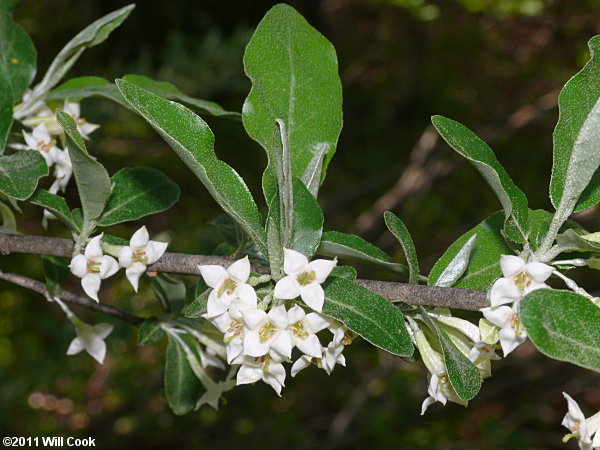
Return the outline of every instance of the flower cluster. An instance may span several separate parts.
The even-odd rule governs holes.
[[[563,392],[563,395],[567,401],[568,405],[568,410],[561,423],[571,432],[563,437],[563,442],[567,442],[571,438],[577,438],[581,450],[600,450],[600,411],[594,415],[586,419],[578,405],[569,395]]]
[[[336,364],[346,365],[342,351],[353,339],[353,334],[337,322],[321,314],[324,301],[324,292],[321,286],[335,266],[337,261],[319,260],[309,262],[305,256],[293,250],[284,249],[284,271],[286,275],[275,285],[272,297],[268,295],[260,302],[255,290],[249,283],[251,267],[247,257],[234,262],[226,269],[217,265],[198,266],[206,283],[212,290],[208,296],[206,317],[223,333],[228,363],[240,366],[237,375],[237,385],[252,383],[261,380],[268,384],[280,395],[286,376],[286,372],[283,363],[292,361],[292,351],[296,347],[301,354],[292,365],[291,372],[292,377],[313,363],[330,374]],[[298,297],[314,311],[309,312],[298,304],[284,305],[281,300],[292,300]],[[318,333],[326,329],[330,331],[332,338],[327,346],[322,346]]]
[[[503,276],[494,282],[490,291],[490,300],[491,306],[481,310],[488,321],[499,328],[499,339],[505,357],[527,339],[527,333],[518,316],[520,300],[526,295],[534,290],[548,287],[545,282],[553,272],[553,268],[545,264],[533,261],[528,263],[520,257],[512,255],[502,255],[500,264]]]
[[[146,227],[143,226],[131,236],[130,245],[121,247],[119,253],[119,261],[103,252],[101,244],[102,234],[98,235],[91,239],[86,246],[83,254],[79,254],[73,257],[69,266],[72,273],[81,279],[82,286],[87,295],[98,302],[98,293],[102,280],[115,274],[121,268],[125,268],[127,277],[136,292],[138,289],[139,279],[146,270],[147,266],[157,261],[165,251],[168,244],[150,240]]]

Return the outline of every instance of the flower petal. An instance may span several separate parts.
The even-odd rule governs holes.
[[[146,266],[140,262],[136,262],[126,269],[126,276],[133,288],[135,292],[138,292],[139,282],[140,277],[144,274],[146,270]]]
[[[306,303],[307,306],[318,312],[321,312],[324,302],[324,289],[318,284],[314,283],[307,286],[302,290],[301,295],[302,300]]]
[[[243,357],[243,340],[240,338],[235,338],[228,342],[226,346],[227,358],[228,364],[233,364],[239,357]]]
[[[267,314],[265,311],[258,309],[248,309],[241,312],[243,319],[245,325],[248,329],[253,330],[257,328],[268,320]]]
[[[289,275],[294,275],[305,271],[308,264],[308,259],[301,253],[294,250],[284,248],[284,272]]]
[[[500,264],[502,272],[505,277],[512,277],[516,275],[521,272],[524,268],[526,264],[524,260],[518,256],[512,255],[502,255],[500,260]]]
[[[101,279],[99,275],[95,274],[88,273],[82,278],[81,283],[84,290],[87,295],[98,302],[99,301],[98,297],[98,293],[101,283]]]
[[[101,239],[104,233],[101,233],[90,240],[86,246],[84,253],[88,259],[100,258],[103,254],[101,246]]]
[[[99,274],[102,279],[108,278],[116,273],[120,268],[118,263],[113,257],[106,255],[101,257],[100,273]]]
[[[274,292],[274,297],[280,299],[294,299],[300,295],[300,289],[297,283],[292,276],[286,276],[278,281],[275,287]]]
[[[69,355],[73,355],[77,354],[83,350],[84,350],[84,346],[83,339],[78,336],[72,340],[66,354]]]
[[[257,300],[257,296],[255,291],[253,287],[249,285],[244,283],[239,285],[235,292],[237,298],[239,298],[243,304],[247,305],[251,305],[253,304],[256,308]]]
[[[113,325],[105,323],[100,323],[93,326],[94,331],[99,338],[104,339],[111,333],[113,329]]]
[[[505,327],[509,323],[512,318],[514,314],[513,309],[508,306],[500,306],[496,307],[483,308],[481,311],[486,319],[493,324],[501,328]]]
[[[318,259],[309,263],[309,267],[315,272],[316,276],[316,281],[320,284],[326,280],[330,273],[337,264],[337,260],[330,260]]]
[[[428,396],[424,401],[422,404],[421,413],[421,415],[424,415],[429,406],[430,406],[436,402],[436,399],[430,396]]]
[[[533,279],[536,283],[543,283],[549,278],[553,271],[553,269],[551,266],[538,262],[532,262],[527,264],[525,269]]]
[[[298,322],[303,320],[306,316],[305,312],[300,306],[296,305],[295,305],[287,311],[289,324],[294,324]]]
[[[322,354],[321,349],[322,348],[318,338],[315,334],[312,334],[307,337],[303,339],[296,339],[296,345],[300,351],[301,351],[305,354],[316,358],[320,358]]]
[[[299,358],[299,359],[295,361],[291,368],[291,377],[295,377],[297,373],[311,365],[311,358],[305,355],[304,355]]]
[[[527,333],[523,330],[521,330],[520,334],[517,334],[513,328],[507,326],[502,328],[499,333],[500,343],[505,357],[510,353],[517,347],[523,343],[527,338]]]
[[[214,288],[220,285],[227,275],[226,270],[222,267],[218,265],[199,265],[198,267],[203,278],[205,282],[209,287]]]
[[[288,320],[288,315],[285,306],[281,305],[271,309],[267,314],[270,321],[279,328],[282,329],[286,329],[289,323]]]
[[[128,246],[124,246],[119,250],[118,261],[120,266],[124,268],[126,268],[132,265],[133,261],[132,262],[133,256],[133,252],[132,248]]]
[[[133,249],[143,249],[148,244],[149,240],[149,235],[147,230],[145,226],[140,227],[132,236],[130,240],[130,244]]]
[[[207,302],[207,318],[212,318],[220,315],[224,313],[228,310],[231,303],[230,298],[226,296],[219,297],[216,291],[214,290],[210,292]]]
[[[512,279],[506,278],[501,278],[495,281],[490,291],[490,298],[491,306],[494,307],[505,304],[511,304],[520,299],[521,297],[521,293],[519,289],[515,284]]]
[[[248,256],[236,261],[227,268],[227,272],[237,281],[240,283],[246,283],[249,277],[251,268]]]
[[[147,264],[149,265],[154,263],[160,259],[168,247],[168,243],[161,242],[157,241],[150,241],[146,247],[146,255],[148,260]]]
[[[246,384],[253,383],[260,380],[262,376],[262,369],[259,367],[252,367],[244,364],[240,368],[237,374],[237,385],[241,385]]]
[[[246,333],[245,333],[243,341],[244,354],[248,356],[254,357],[258,357],[266,355],[270,349],[270,341],[261,341],[260,337],[256,331],[251,331]]]
[[[87,353],[95,359],[98,363],[103,364],[105,358],[107,347],[105,341],[101,339],[97,338],[92,341],[86,348]]]
[[[74,256],[71,261],[69,266],[71,273],[80,278],[84,277],[87,272],[87,264],[88,260],[84,255],[80,254]]]
[[[305,321],[308,325],[313,333],[317,333],[322,330],[328,327],[332,324],[331,320],[322,315],[318,313],[313,312],[306,315]]]
[[[270,347],[281,355],[290,359],[293,346],[290,332],[287,329],[278,333],[273,340],[270,345]]]
[[[80,116],[80,104],[77,102],[71,102],[65,101],[63,108],[63,111],[68,114],[74,119],[78,119]]]

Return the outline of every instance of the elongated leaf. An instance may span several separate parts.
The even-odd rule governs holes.
[[[43,255],[42,259],[45,273],[46,283],[48,294],[52,297],[56,296],[63,288],[64,283],[69,272],[67,263],[64,259],[56,257]]]
[[[581,230],[578,231],[570,229],[557,236],[557,244],[565,251],[597,252],[600,252],[600,242],[596,242],[592,239],[587,238],[588,234]]]
[[[553,135],[554,146],[552,176],[550,186],[550,194],[553,205],[566,218],[573,210],[577,212],[591,207],[600,201],[600,175],[599,171],[600,161],[600,132],[600,63],[600,36],[595,36],[589,42],[591,59],[579,73],[569,80],[560,93],[558,101],[559,107],[559,119]]]
[[[380,266],[398,274],[408,275],[408,270],[406,266],[393,262],[392,258],[390,257],[380,249],[367,241],[357,236],[333,231],[331,232],[323,232],[321,242],[316,252],[322,256],[337,257],[351,261],[360,262]]]
[[[135,220],[145,216],[167,210],[178,201],[180,193],[179,187],[166,175],[160,171],[152,168],[124,168],[111,177],[113,186],[112,194],[98,223],[99,226],[108,226],[123,222]]]
[[[237,112],[228,111],[218,104],[214,102],[204,100],[191,97],[180,91],[176,86],[171,83],[162,81],[156,81],[146,77],[138,75],[129,74],[124,76],[123,79],[136,85],[165,99],[172,100],[185,105],[199,114],[209,114],[215,116],[235,118],[241,118],[241,114]]]
[[[505,233],[513,240],[520,243],[525,243],[525,237],[528,231],[528,209],[526,196],[514,183],[497,159],[490,147],[465,126],[453,120],[440,116],[432,116],[432,123],[444,140],[456,151],[470,161],[481,174],[499,198],[505,213],[506,221]]]
[[[45,100],[58,100],[79,101],[86,98],[93,97],[102,97],[110,99],[131,110],[131,108],[116,86],[104,78],[92,76],[85,76],[71,79],[60,85],[48,93]]]
[[[409,283],[414,284],[418,284],[419,274],[419,268],[418,259],[414,243],[410,234],[404,223],[396,215],[389,211],[384,212],[384,220],[389,231],[394,235],[401,245],[405,254],[409,268]]]
[[[94,222],[100,217],[111,195],[111,182],[105,168],[94,158],[88,153],[84,141],[77,130],[76,125],[70,115],[60,111],[57,115],[57,122],[64,128],[67,139],[67,144],[75,178],[81,202],[84,222]]]
[[[77,232],[79,231],[79,227],[74,218],[65,200],[61,197],[55,194],[53,194],[43,189],[39,189],[34,192],[34,194],[26,200],[32,204],[43,207],[53,214],[65,225],[73,231]]]
[[[164,338],[165,334],[164,330],[161,328],[161,324],[156,318],[152,317],[147,319],[143,322],[139,328],[137,341],[139,346],[146,346],[151,345],[159,341]]]
[[[166,313],[177,313],[181,311],[186,301],[186,288],[184,283],[165,274],[160,274],[150,279],[152,288],[155,294],[160,301]]]
[[[0,217],[2,221],[0,228],[0,233],[17,234],[17,225],[15,216],[13,212],[9,206],[5,203],[0,201]]]
[[[224,211],[237,221],[252,239],[263,254],[267,256],[266,234],[262,226],[262,219],[250,192],[241,178],[233,168],[217,158],[214,152],[214,135],[208,126],[201,118],[185,107],[171,101],[165,100],[127,81],[117,80],[117,85],[124,96],[136,111],[159,133],[205,186]]]
[[[248,134],[264,148],[270,161],[273,159],[272,138],[278,131],[275,119],[282,119],[288,128],[293,176],[304,179],[312,177],[304,174],[315,154],[324,153],[318,185],[322,182],[328,164],[334,153],[342,123],[342,95],[335,51],[330,42],[307,23],[305,19],[290,6],[281,3],[269,10],[258,26],[244,54],[244,65],[246,73],[252,82],[252,89],[245,102],[242,113],[243,122]],[[275,192],[276,181],[273,167],[270,163],[263,179],[263,187],[266,199],[270,200]],[[314,193],[314,183],[309,190]]]
[[[0,74],[4,73],[4,77],[0,76],[1,81],[8,83],[6,91],[11,93],[12,97],[11,106],[15,103],[20,100],[23,93],[30,84],[34,77],[36,72],[36,64],[37,54],[33,43],[28,35],[18,24],[13,21],[11,9],[0,8]]]
[[[48,168],[43,156],[36,151],[23,151],[10,155],[0,156],[0,192],[11,198],[20,200],[24,200],[30,196],[36,188],[39,179],[44,176],[48,175]]]
[[[437,336],[443,355],[450,382],[459,397],[464,400],[470,400],[479,392],[482,382],[480,373],[476,366],[461,352],[451,340],[447,333],[433,320],[429,317],[424,308],[420,308],[422,312],[421,316],[427,325]]]
[[[350,281],[355,281],[357,277],[357,270],[350,266],[336,266],[331,272],[329,276],[332,277],[344,278]]]
[[[283,243],[281,229],[283,228],[282,224],[281,215],[280,201],[278,193],[275,193],[269,205],[269,209],[266,221],[267,240],[268,250],[268,257],[271,273],[271,274],[276,281],[283,276]]]
[[[316,198],[311,194],[303,183],[297,179],[293,179],[294,205],[294,210],[292,249],[298,251],[306,256],[310,259],[314,254],[321,240],[324,218],[320,207],[317,202]]]
[[[13,121],[13,104],[12,91],[9,83],[9,79],[7,75],[4,71],[0,70],[0,156],[4,153],[8,137]]]
[[[520,317],[532,342],[544,354],[555,359],[572,363],[576,365],[600,372],[600,308],[592,303],[589,299],[569,291],[561,291],[546,289],[540,289],[532,292],[523,299],[520,308]]]
[[[476,242],[477,236],[475,232],[466,242],[450,262],[443,270],[435,282],[435,286],[450,287],[463,275],[467,268],[471,257],[472,252]]]
[[[512,250],[507,244],[501,234],[503,226],[503,212],[501,211],[492,215],[471,230],[466,233],[453,243],[433,267],[429,276],[428,285],[435,285],[442,274],[454,260],[472,236],[477,234],[477,241],[472,251],[470,260],[463,274],[452,287],[487,290],[495,280],[502,275],[499,263],[502,254],[513,254]]]
[[[168,335],[168,342],[166,354],[165,373],[164,383],[165,385],[165,394],[169,405],[175,414],[182,415],[187,413],[192,410],[200,396],[203,389],[201,383],[195,375],[188,363],[184,350],[178,342]],[[194,348],[194,344],[189,337],[183,335],[180,337],[190,348]]]
[[[362,337],[372,344],[393,354],[401,356],[411,356],[414,350],[404,322],[404,317],[400,310],[382,297],[367,289],[357,285],[345,278],[332,278],[325,283],[325,302],[323,308],[323,313],[341,322],[348,328]]]

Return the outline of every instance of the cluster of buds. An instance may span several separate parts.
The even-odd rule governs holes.
[[[198,267],[206,283],[212,290],[208,297],[206,318],[222,332],[225,345],[227,362],[232,365],[238,365],[237,385],[252,383],[262,380],[273,388],[279,396],[285,383],[286,373],[283,363],[291,363],[293,348],[299,349],[300,355],[292,365],[291,375],[295,376],[301,370],[313,364],[330,374],[337,364],[345,365],[343,350],[354,338],[353,334],[336,321],[321,314],[325,295],[321,285],[336,265],[336,261],[322,260],[309,261],[305,256],[294,250],[284,249],[284,271],[287,275],[276,283],[272,296],[267,296],[259,302],[255,289],[249,284],[251,266],[247,257],[236,261],[227,268],[216,265],[206,265]],[[322,346],[319,334],[328,329],[332,337],[327,346]],[[306,306],[301,306],[291,301],[300,297]]]

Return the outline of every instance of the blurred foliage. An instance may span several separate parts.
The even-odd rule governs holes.
[[[478,449],[575,448],[575,443],[562,445],[560,421],[567,407],[559,391],[567,390],[588,414],[600,408],[600,383],[593,373],[544,358],[525,344],[507,361],[501,361],[467,410],[453,404],[434,407],[422,418],[419,407],[427,392],[423,367],[386,356],[359,341],[347,351],[348,368],[337,368],[331,377],[311,369],[288,381],[281,400],[265,384],[233,390],[218,413],[207,407],[183,417],[174,416],[167,408],[162,391],[164,344],[136,348],[136,329],[91,313],[77,311],[87,322],[114,322],[115,330],[108,340],[109,355],[103,367],[84,354],[67,358],[64,353],[75,333],[58,308],[17,287],[1,283],[0,308],[0,431],[2,435],[96,436],[99,448],[379,448]],[[528,194],[532,208],[551,208],[547,193],[551,163],[552,131],[557,118],[555,98],[559,89],[587,58],[586,40],[600,32],[598,1],[543,0],[303,0],[290,3],[333,42],[337,50],[344,89],[345,127],[320,198],[328,229],[358,233],[393,253],[401,253],[379,218],[367,228],[356,219],[388,192],[411,161],[411,151],[434,113],[457,119],[487,139],[517,184]],[[251,84],[243,75],[242,53],[254,27],[272,3],[265,0],[239,3],[144,0],[106,43],[85,53],[70,75],[96,75],[111,79],[131,72],[175,83],[185,93],[221,103],[226,108],[239,110]],[[219,235],[207,222],[219,215],[217,207],[171,150],[136,116],[105,100],[89,99],[81,107],[90,121],[104,125],[91,139],[90,148],[113,173],[125,166],[159,167],[182,188],[181,200],[172,210],[130,226],[115,225],[110,233],[127,238],[142,222],[154,233],[171,239],[171,251],[207,253],[217,248]],[[499,207],[493,193],[483,186],[478,174],[439,143],[430,156],[448,171],[394,208],[413,234],[423,267],[428,270],[451,242]],[[39,71],[43,71],[63,44],[86,24],[128,2],[117,0],[22,0],[14,15],[32,36],[39,52]],[[246,137],[239,122],[207,118],[217,138],[216,151],[241,173],[258,199],[265,159],[260,148]],[[124,277],[117,276],[104,285],[99,298],[143,317],[161,313],[145,279],[138,294],[134,294]],[[68,236],[55,222],[44,233],[39,210],[26,206],[18,217],[21,233]],[[41,259],[15,255],[0,258],[0,267],[43,280]],[[579,214],[580,222],[592,231],[599,229],[598,209]],[[598,296],[598,279],[579,280]],[[361,267],[360,276],[385,277]],[[68,288],[80,292],[77,280],[69,279]]]

